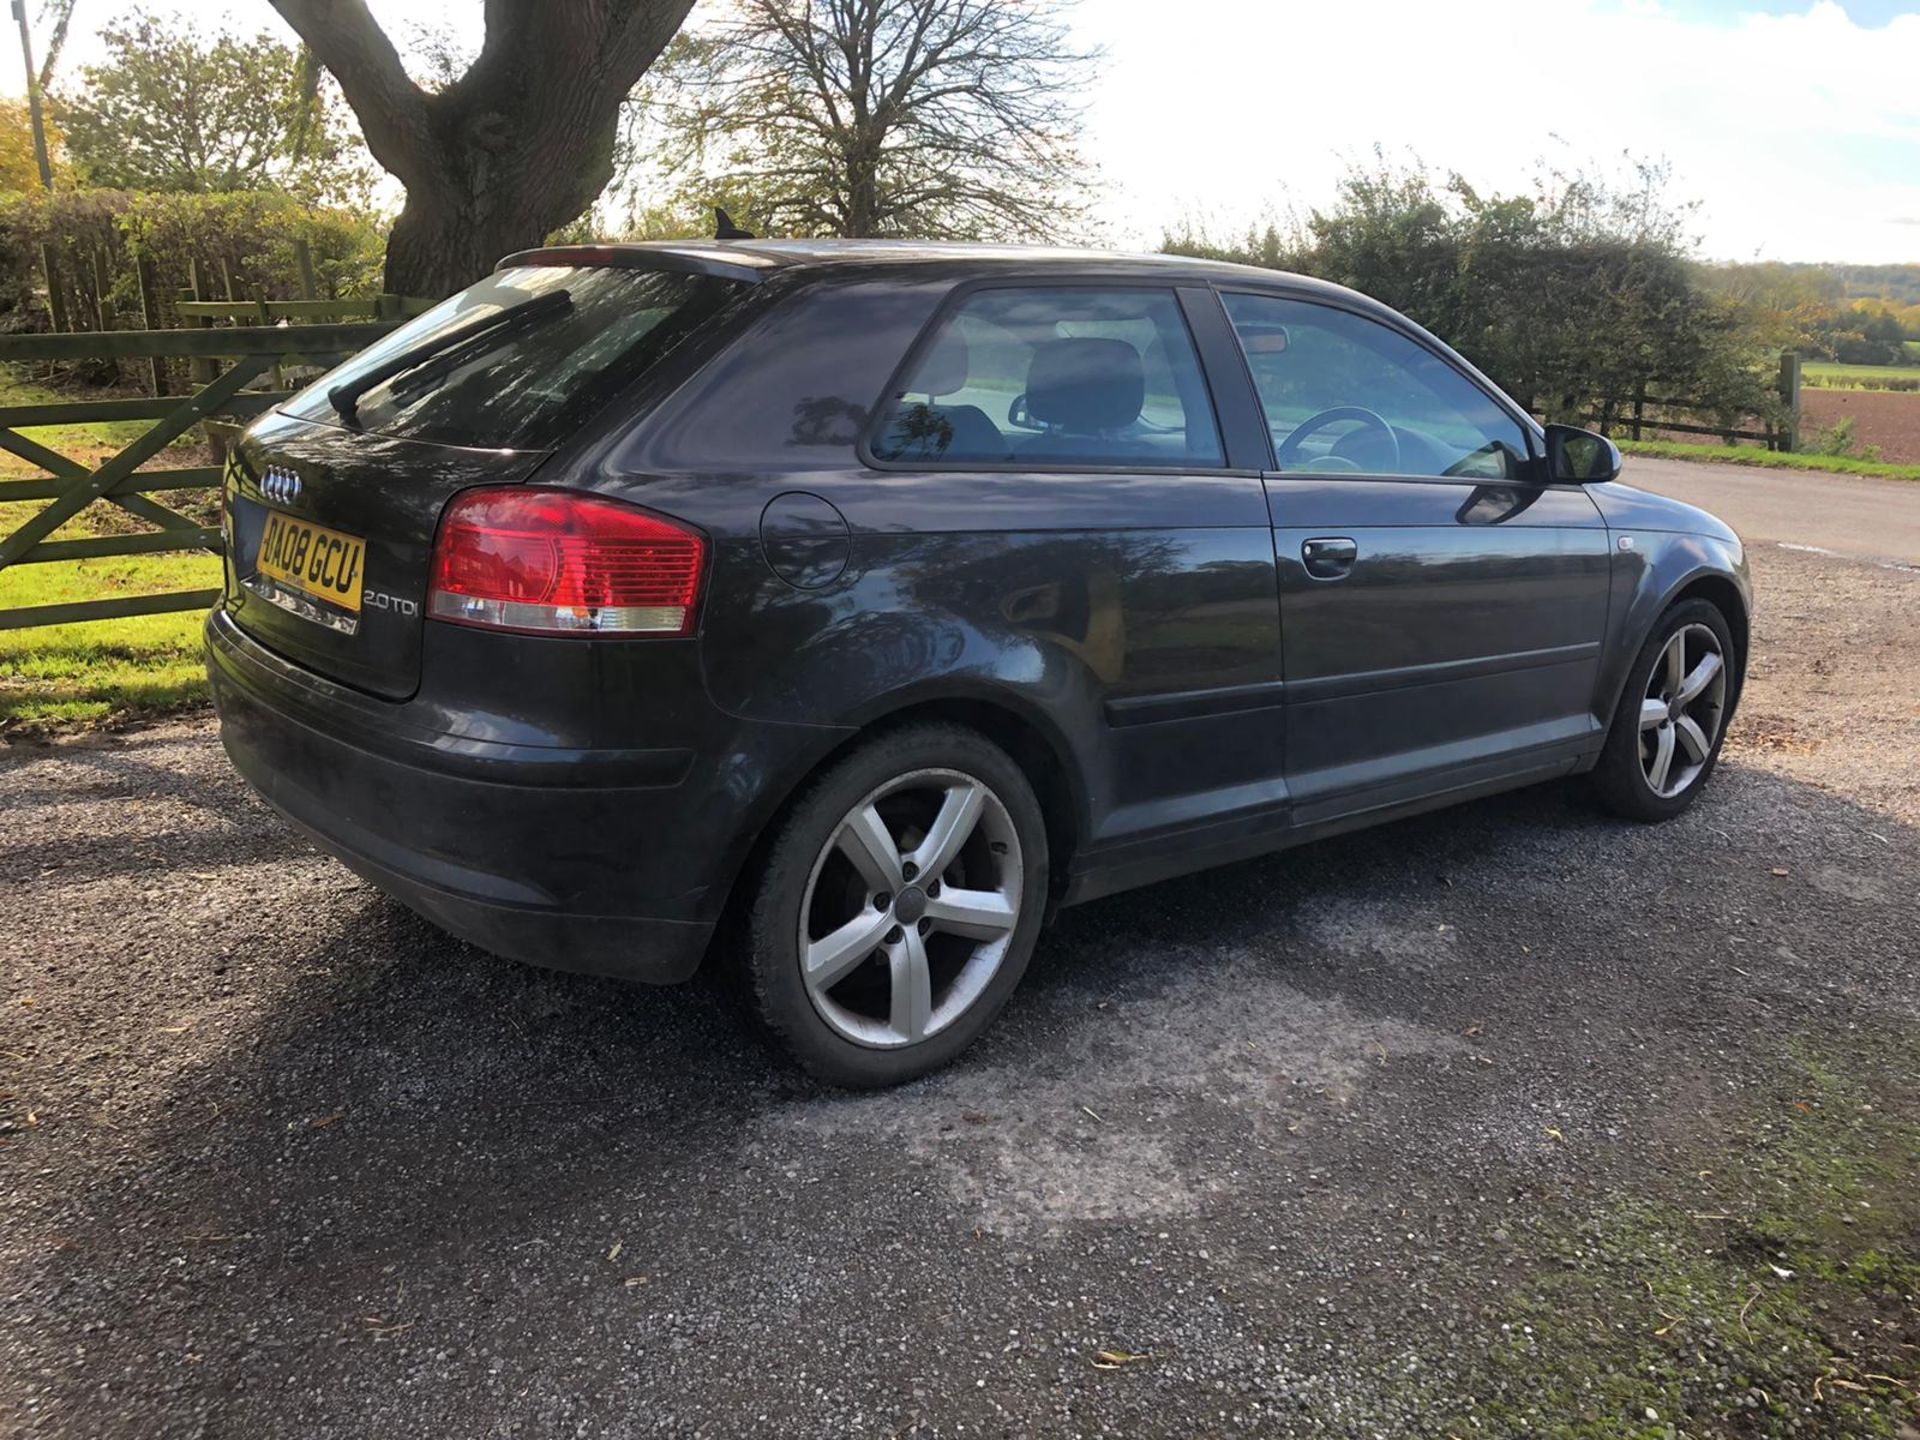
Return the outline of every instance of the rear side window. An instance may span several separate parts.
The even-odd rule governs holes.
[[[557,444],[745,287],[741,282],[697,275],[606,267],[526,266],[496,272],[383,338],[288,402],[286,412],[302,418],[343,424],[385,435],[470,447],[544,450]]]
[[[1224,464],[1218,429],[1190,334],[1174,294],[1166,289],[1061,287],[982,290],[970,294],[945,320],[881,415],[870,449],[880,461],[957,466],[1205,468]]]

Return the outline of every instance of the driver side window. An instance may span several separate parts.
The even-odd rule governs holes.
[[[1529,450],[1525,433],[1491,398],[1439,356],[1374,320],[1329,306],[1268,296],[1225,294],[1222,298],[1244,350],[1272,435],[1281,472],[1429,476],[1477,481],[1518,479],[1526,475]]]

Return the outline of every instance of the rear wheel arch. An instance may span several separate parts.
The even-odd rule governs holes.
[[[848,742],[849,746],[890,729],[927,721],[950,722],[978,732],[1006,752],[1023,771],[1039,803],[1046,822],[1051,871],[1050,883],[1056,895],[1086,831],[1088,811],[1082,781],[1065,740],[1043,722],[1015,705],[976,696],[954,696],[916,700],[869,723]]]
[[[783,785],[779,798],[767,810],[756,837],[729,878],[725,911],[732,912],[739,899],[742,880],[780,832],[797,802],[814,780],[857,749],[894,730],[929,722],[956,724],[976,732],[1002,749],[1021,769],[1038,800],[1046,826],[1051,871],[1049,884],[1055,898],[1063,886],[1069,862],[1086,833],[1088,810],[1083,786],[1066,741],[1048,723],[1018,703],[973,692],[917,696],[871,715]]]
[[[873,715],[793,786],[781,807],[782,815],[814,775],[838,761],[844,754],[891,730],[923,722],[944,722],[960,725],[982,735],[1007,753],[1026,775],[1045,817],[1055,892],[1086,832],[1088,809],[1083,785],[1067,741],[1049,723],[1027,707],[999,695],[967,692],[915,696]]]

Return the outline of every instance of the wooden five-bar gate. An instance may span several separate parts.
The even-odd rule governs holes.
[[[221,551],[221,531],[154,498],[172,491],[218,486],[219,466],[141,469],[196,425],[215,417],[246,418],[287,399],[286,390],[245,388],[290,362],[330,365],[392,329],[420,303],[380,297],[393,302],[213,301],[179,307],[199,324],[194,328],[0,336],[0,363],[102,359],[160,361],[181,356],[191,361],[195,387],[190,394],[121,397],[0,406],[0,448],[44,471],[43,477],[0,479],[0,502],[48,502],[9,529],[0,520],[0,574],[13,565],[178,551]],[[208,608],[219,597],[216,588],[0,609],[0,630]],[[100,421],[151,421],[149,428],[119,452],[96,464],[85,464],[21,433],[24,428]],[[137,533],[51,539],[59,527],[99,502],[112,505],[155,528]],[[349,305],[380,317],[352,323],[271,324],[340,313]],[[213,328],[218,318],[250,318],[270,323]]]

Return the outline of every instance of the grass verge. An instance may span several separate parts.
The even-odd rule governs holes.
[[[81,724],[113,722],[173,712],[203,703],[208,692],[199,636],[202,615],[183,613],[0,632],[0,735],[34,734]],[[220,561],[208,555],[178,555],[12,567],[0,573],[0,608],[218,586]]]
[[[1905,480],[1920,480],[1920,466],[1848,458],[1762,450],[1754,447],[1655,441],[1617,441],[1624,454],[1716,464],[1728,464],[1777,469],[1835,473]]]
[[[1920,1429],[1920,1163],[1920,1097],[1913,1088],[1920,1046],[1907,1036],[1875,1059],[1796,1052],[1793,1069],[1732,1136],[1683,1200],[1623,1200],[1524,1240],[1539,1273],[1510,1311],[1475,1377],[1476,1406],[1453,1433],[1563,1440],[1705,1436],[1909,1437]]]

